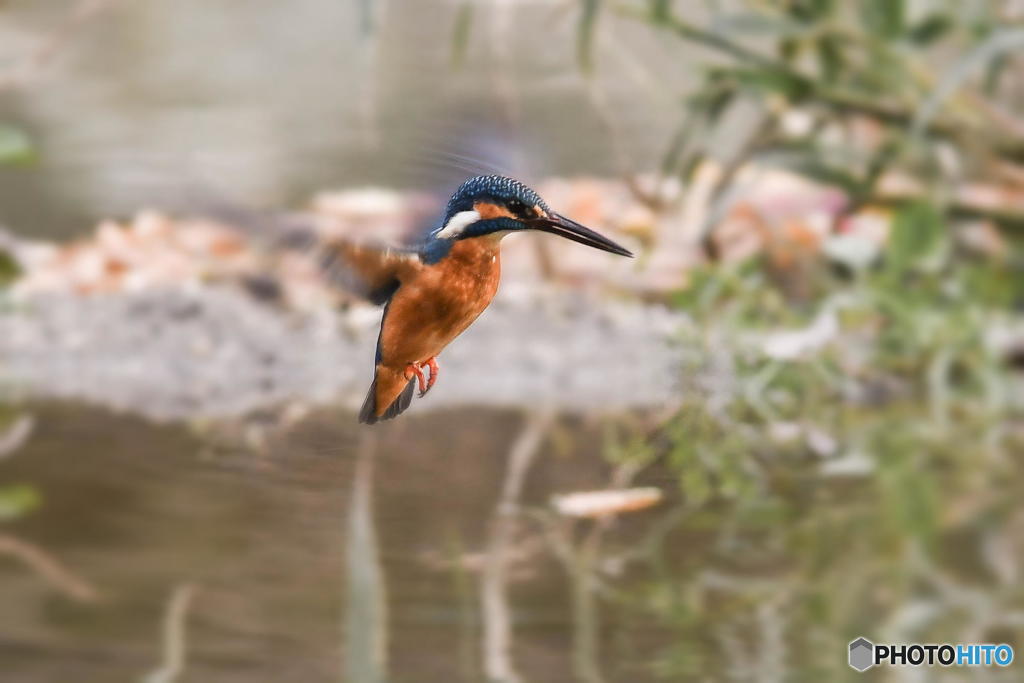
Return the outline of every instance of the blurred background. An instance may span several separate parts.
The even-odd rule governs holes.
[[[0,265],[0,670],[5,681],[584,681],[1019,680],[1018,667],[850,670],[846,644],[861,635],[875,642],[1024,643],[1024,2],[1013,0],[649,0],[249,1],[8,0],[0,3]],[[444,378],[401,419],[368,429],[354,419],[371,374],[379,311],[331,285],[308,255],[274,247],[286,216],[331,237],[410,239],[436,219],[446,194],[469,176],[496,171],[531,183],[554,208],[627,244],[638,256],[630,261],[542,237],[505,240],[502,290],[486,314],[441,355]]]

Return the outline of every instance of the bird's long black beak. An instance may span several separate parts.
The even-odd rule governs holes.
[[[623,256],[633,257],[633,253],[615,242],[594,231],[559,214],[553,212],[547,216],[531,221],[527,224],[529,228],[557,235],[576,242],[601,250]]]

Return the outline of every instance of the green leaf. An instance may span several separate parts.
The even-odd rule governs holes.
[[[671,0],[650,0],[650,18],[656,23],[662,23],[668,20],[671,15]]]
[[[471,33],[473,18],[473,9],[474,3],[471,1],[467,1],[460,6],[456,15],[453,32],[451,61],[453,66],[458,67],[464,63]]]
[[[834,0],[792,0],[787,3],[786,10],[789,15],[798,21],[810,23],[826,18],[831,15],[834,9]]]
[[[945,235],[943,219],[935,207],[928,203],[922,201],[907,204],[896,213],[891,227],[887,252],[887,266],[891,272],[901,273],[922,263],[935,253],[944,241]]]
[[[377,26],[377,9],[375,0],[357,0],[358,8],[360,35],[365,38],[370,36],[374,33]]]
[[[41,503],[41,497],[35,487],[27,484],[16,484],[0,488],[0,521],[9,521],[20,517],[38,508]]]
[[[904,0],[860,0],[859,4],[862,22],[866,29],[882,37],[892,39],[900,36],[904,32],[905,24],[905,5]]]
[[[899,435],[881,439],[888,455],[881,459],[879,479],[889,512],[886,521],[896,527],[901,534],[911,535],[928,546],[933,542],[938,524],[938,496],[934,477],[925,475],[906,451],[915,444],[914,440]]]
[[[839,78],[845,65],[845,60],[842,49],[842,42],[839,37],[833,34],[824,34],[815,44],[820,70],[823,77],[831,82]]]
[[[772,37],[778,39],[798,37],[808,34],[810,29],[802,23],[783,17],[769,15],[761,13],[735,13],[717,17],[714,21],[714,33],[731,36],[753,36]]]
[[[909,40],[914,43],[921,46],[927,46],[947,34],[954,24],[952,19],[949,16],[941,14],[931,14],[920,21],[909,30],[908,35]]]
[[[695,93],[686,100],[686,104],[696,110],[710,120],[714,120],[723,115],[725,111],[734,100],[737,94],[733,84],[715,81],[715,77],[711,76],[709,85]]]
[[[801,100],[809,94],[813,87],[807,80],[799,76],[780,69],[770,68],[757,68],[749,69],[739,68],[737,69],[723,69],[722,74],[730,77],[738,84],[746,89],[766,93],[773,93],[780,94],[793,101]]]
[[[582,0],[582,9],[578,27],[577,50],[578,63],[584,72],[589,72],[592,66],[592,51],[593,37],[601,5],[601,0]]]
[[[18,262],[10,253],[5,250],[0,249],[0,287],[5,287],[20,277],[21,273],[21,268]]]
[[[0,124],[0,163],[23,163],[31,161],[34,156],[34,148],[28,136],[20,129],[4,124]]]
[[[1003,55],[1018,50],[1024,49],[1024,28],[1014,28],[993,33],[973,49],[964,55],[943,75],[933,93],[921,103],[915,115],[911,130],[916,137],[925,131],[945,101],[955,93],[975,72],[983,70]]]
[[[991,61],[985,71],[982,88],[987,97],[992,97],[996,95],[999,85],[1000,80],[1010,61],[1007,54],[1001,54]]]
[[[798,57],[804,44],[803,42],[794,38],[787,38],[779,41],[777,51],[780,58],[786,62],[792,62]]]
[[[680,474],[680,485],[683,493],[690,505],[700,506],[712,497],[712,486],[707,472],[696,462],[693,466],[683,469]]]
[[[864,193],[864,185],[862,180],[842,168],[826,164],[814,157],[809,157],[791,162],[783,161],[783,165],[806,177],[811,180],[827,185],[838,187],[855,199]]]

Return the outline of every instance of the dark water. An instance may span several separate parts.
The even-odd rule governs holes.
[[[766,681],[889,680],[886,670],[857,674],[846,666],[846,644],[861,634],[886,642],[1004,642],[1020,649],[1020,570],[1024,537],[1019,502],[1024,483],[1016,466],[984,485],[974,485],[982,451],[957,448],[947,454],[946,468],[906,469],[896,455],[886,455],[874,477],[826,475],[805,451],[775,451],[760,480],[729,480],[728,463],[750,469],[764,455],[754,450],[733,461],[726,436],[711,439],[716,495],[701,494],[700,464],[676,460],[702,439],[700,423],[686,422],[679,441],[639,416],[580,418],[466,409],[405,418],[373,429],[359,427],[351,415],[325,410],[290,422],[270,413],[238,424],[162,426],[80,405],[31,406],[36,428],[26,443],[0,461],[0,513],[9,510],[12,486],[26,485],[39,494],[39,506],[0,523],[0,652],[4,681],[321,681],[438,683],[452,681],[614,682],[735,680]],[[658,486],[665,494],[661,505],[604,523],[558,517],[548,501],[556,493],[626,485]],[[1013,667],[942,670],[933,680],[1018,681]],[[963,457],[969,485],[949,467]]]
[[[505,412],[461,411],[402,421],[371,432],[356,427],[351,415],[319,414],[284,432],[274,432],[258,450],[242,448],[237,434],[202,435],[81,407],[53,406],[36,411],[36,434],[3,465],[3,482],[29,482],[42,494],[42,507],[1,530],[42,548],[96,591],[95,599],[77,600],[17,560],[0,558],[0,654],[6,681],[138,681],[162,661],[164,621],[173,595],[190,597],[184,616],[182,681],[483,680],[482,642],[486,629],[480,606],[487,554],[509,455],[525,418]],[[510,662],[529,681],[567,681],[580,671],[580,654],[613,680],[649,680],[645,656],[667,643],[665,630],[604,608],[602,627],[580,641],[580,613],[565,566],[546,548],[535,524],[523,518],[510,531],[507,583]],[[525,480],[522,502],[542,511],[551,492],[606,486],[608,474],[596,425],[563,419],[544,441]],[[628,524],[609,533],[636,536],[637,528]],[[637,514],[634,524],[649,524],[655,512]]]

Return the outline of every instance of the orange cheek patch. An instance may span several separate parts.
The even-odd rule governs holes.
[[[478,202],[474,204],[474,209],[480,216],[484,220],[505,217],[515,218],[505,207],[488,202]]]

